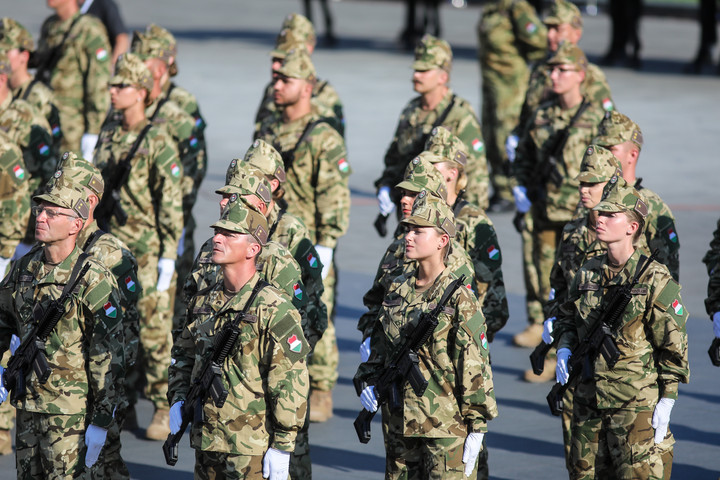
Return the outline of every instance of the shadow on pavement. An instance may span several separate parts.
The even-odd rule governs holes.
[[[501,397],[497,398],[497,402],[500,406],[502,408],[508,407],[520,409],[524,411],[533,410],[542,414],[551,415],[548,405],[544,402],[540,404],[536,402],[514,399],[510,399]],[[546,389],[550,392],[550,386]],[[546,393],[543,393],[543,401]]]
[[[683,425],[673,425],[671,420],[670,427],[671,431],[677,439],[687,440],[689,441],[711,445],[720,445],[720,433],[705,431]],[[692,478],[690,477],[681,477],[684,478]]]
[[[488,435],[488,448],[494,450],[504,450],[512,452],[521,452],[533,455],[539,455],[551,457],[556,457],[564,455],[562,443],[556,443],[513,435],[505,434],[501,432],[492,431],[492,435]]]
[[[326,467],[335,468],[341,471],[364,471],[382,474],[384,470],[385,457],[381,456],[346,450],[328,447],[312,445],[311,450],[312,461],[313,465],[321,465]]]
[[[697,466],[674,463],[672,470],[672,477],[674,478],[700,480],[716,480],[718,477],[718,471],[711,470]]]
[[[174,470],[173,467],[164,467],[126,462],[132,478],[160,480],[189,480],[193,479],[193,473]]]

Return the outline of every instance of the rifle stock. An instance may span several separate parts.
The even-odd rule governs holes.
[[[714,338],[708,351],[712,364],[717,367],[720,367],[720,338]]]
[[[543,373],[544,369],[545,358],[552,347],[552,344],[548,344],[542,341],[534,350],[529,356],[532,369],[535,375],[540,375]]]

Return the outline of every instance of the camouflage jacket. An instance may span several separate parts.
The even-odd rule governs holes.
[[[113,275],[100,263],[91,257],[86,260],[91,266],[68,301],[66,313],[60,320],[46,342],[47,359],[52,372],[46,383],[41,385],[32,370],[26,374],[27,395],[24,399],[12,404],[17,408],[32,412],[67,415],[72,414],[87,414],[89,423],[108,429],[118,399],[118,389],[122,384],[123,345],[122,312],[120,308],[120,295]],[[5,352],[9,346],[11,335],[16,333],[23,342],[30,335],[35,324],[34,313],[40,313],[59,297],[80,255],[80,249],[76,247],[67,258],[47,272],[42,248],[36,247],[14,264],[12,269],[0,286],[0,352]]]
[[[455,292],[438,318],[439,322],[428,342],[418,352],[420,370],[429,384],[422,397],[417,397],[408,383],[402,389],[403,407],[402,412],[403,432],[405,436],[438,438],[465,437],[470,432],[487,432],[487,422],[498,415],[489,360],[485,325],[480,303],[468,289],[461,287]],[[376,329],[371,342],[371,354],[368,362],[361,364],[358,371],[370,384],[392,360],[392,353],[402,342],[407,330],[414,327],[422,314],[434,308],[434,302],[441,297],[451,282],[457,278],[447,267],[424,293],[415,293],[416,271],[407,272],[392,281],[378,321],[382,328]]]
[[[632,299],[625,310],[615,331],[615,341],[621,353],[620,358],[612,370],[600,354],[594,363],[594,375],[592,379],[578,382],[575,392],[575,399],[587,404],[597,405],[599,409],[616,408],[648,410],[654,407],[660,397],[677,398],[679,382],[687,383],[689,376],[686,327],[688,314],[680,296],[680,286],[673,280],[665,266],[655,261],[642,275],[632,292]],[[553,334],[558,336],[558,348],[568,348],[572,351],[598,321],[603,310],[604,298],[610,288],[627,283],[635,275],[641,254],[637,250],[616,276],[607,266],[607,255],[596,257],[585,263],[573,280],[567,300],[560,308]]]
[[[716,228],[713,234],[713,238],[710,244],[710,248],[702,259],[706,266],[708,272],[709,278],[707,290],[708,294],[705,300],[706,311],[710,317],[716,312],[720,311],[720,220],[718,220]]]
[[[388,186],[392,189],[402,181],[404,172],[409,162],[424,150],[426,140],[430,136],[434,123],[444,112],[453,98],[455,102],[442,124],[447,129],[465,143],[469,154],[466,169],[468,180],[467,199],[485,209],[488,204],[488,184],[489,180],[487,162],[481,129],[475,113],[469,102],[456,95],[449,89],[446,95],[433,111],[424,111],[421,106],[421,96],[411,100],[402,111],[393,139],[385,155],[384,162],[384,170],[381,176],[375,183],[375,187]]]
[[[6,133],[0,131],[0,257],[7,259],[12,257],[17,246],[23,239],[26,233],[30,216],[30,207],[29,174],[27,173],[21,150],[10,138]],[[5,271],[0,273],[4,276]]]
[[[131,248],[134,255],[138,258],[149,252],[160,257],[175,259],[177,255],[177,247],[183,226],[182,195],[181,189],[182,169],[175,145],[171,138],[159,128],[151,127],[131,161],[132,167],[127,181],[119,187],[120,203],[128,216],[127,224],[121,227],[113,215],[109,221],[111,232]],[[138,135],[148,122],[144,121],[129,131],[124,130],[121,124],[112,123],[104,127],[100,135],[95,152],[95,163],[102,173],[107,189],[118,175],[119,165],[132,147]]]
[[[25,100],[38,110],[46,119],[50,126],[54,145],[58,146],[62,138],[62,132],[59,111],[55,102],[55,97],[53,92],[48,86],[31,76],[27,81],[13,90],[13,98]]]
[[[256,138],[261,138],[271,144],[282,154],[285,161],[287,180],[284,184],[285,196],[288,206],[288,211],[299,217],[310,231],[310,240],[314,243],[335,249],[338,239],[346,233],[349,224],[350,196],[348,178],[352,171],[347,159],[347,154],[344,140],[334,128],[324,121],[315,124],[304,141],[293,151],[308,124],[321,120],[317,115],[312,113],[289,123],[284,123],[281,114],[277,112],[264,122]]]
[[[642,178],[637,180],[634,186],[648,207],[648,215],[645,220],[645,240],[649,251],[658,250],[657,260],[661,263],[665,264],[676,282],[679,282],[679,251],[680,245],[673,214],[668,205],[662,200],[658,194],[641,185]]]
[[[224,406],[218,410],[210,400],[204,406],[205,423],[193,422],[191,434],[191,445],[198,450],[228,453],[238,455],[263,455],[269,446],[287,452],[293,452],[296,434],[304,424],[307,406],[308,376],[305,360],[309,348],[301,330],[299,314],[285,296],[271,286],[266,286],[259,293],[239,327],[240,333],[237,342],[222,366],[222,380],[229,393]],[[190,314],[189,322],[175,342],[172,355],[175,361],[169,368],[169,387],[168,396],[171,405],[185,399],[191,385],[195,381],[210,357],[214,336],[228,321],[233,321],[242,310],[260,277],[257,273],[238,293],[226,302],[221,281],[194,296],[188,307]]]
[[[533,204],[533,211],[539,219],[548,220],[552,222],[566,222],[572,220],[577,205],[580,199],[578,188],[579,184],[575,179],[578,174],[585,149],[596,135],[598,126],[603,117],[603,110],[591,103],[569,129],[569,135],[561,152],[564,162],[557,160],[557,169],[563,179],[559,187],[554,184],[546,173],[550,167],[550,158],[560,135],[581,105],[566,110],[562,109],[556,99],[539,108],[519,143],[516,153],[516,159],[511,166],[518,185],[527,187],[528,195]]]

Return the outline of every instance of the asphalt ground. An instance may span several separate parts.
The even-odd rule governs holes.
[[[704,310],[707,276],[701,261],[720,213],[718,158],[719,78],[708,74],[696,77],[682,75],[682,65],[694,55],[699,35],[696,23],[673,18],[647,18],[642,21],[643,69],[638,71],[615,68],[605,69],[617,107],[641,125],[645,140],[638,171],[646,186],[660,193],[675,213],[681,244],[681,278],[683,299],[689,311],[691,383],[682,386],[670,423],[676,439],[673,479],[718,479],[720,452],[718,370],[711,366],[706,352],[712,338],[712,327]],[[340,356],[340,380],[334,392],[335,415],[329,422],[310,426],[314,478],[381,478],[384,470],[384,452],[379,422],[373,424],[373,439],[365,446],[357,441],[352,423],[360,407],[351,382],[359,358],[356,320],[363,312],[361,297],[368,288],[388,240],[378,237],[371,225],[377,213],[372,182],[381,172],[383,154],[391,140],[400,110],[411,97],[411,54],[398,49],[395,41],[405,16],[400,2],[346,1],[331,3],[340,44],[334,49],[319,47],[313,57],[320,77],[330,79],[344,101],[349,160],[353,168],[351,226],[338,248],[339,290],[337,325]],[[128,28],[141,29],[152,21],[173,30],[179,41],[177,82],[196,94],[208,124],[209,171],[194,211],[199,225],[196,235],[197,246],[211,235],[209,226],[220,215],[214,190],[223,183],[225,170],[231,158],[241,157],[250,145],[254,115],[270,73],[270,51],[284,15],[301,9],[301,3],[291,0],[248,1],[125,0],[120,3]],[[504,257],[504,273],[510,308],[510,321],[491,346],[499,417],[490,423],[487,438],[492,479],[551,479],[565,477],[559,420],[549,414],[545,399],[551,384],[534,385],[521,381],[531,350],[512,347],[510,338],[526,326],[519,237],[511,225],[512,214],[492,214]],[[453,46],[455,58],[451,81],[454,91],[480,108],[475,26],[481,11],[476,7],[460,10],[444,5],[441,11],[443,34]],[[191,479],[195,454],[184,441],[176,467],[165,466],[160,443],[144,440],[140,432],[123,432],[123,453],[134,479]],[[593,62],[606,50],[610,26],[606,16],[585,17],[586,32],[581,44]],[[16,18],[36,35],[44,18],[51,12],[40,2],[14,1],[5,3],[2,14]],[[0,457],[0,480],[14,478],[14,455]],[[143,399],[138,406],[141,425],[147,425],[152,414],[151,404]],[[316,6],[316,25],[322,22]]]

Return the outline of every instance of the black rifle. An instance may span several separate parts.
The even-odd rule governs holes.
[[[265,281],[258,281],[242,311],[238,313],[234,320],[225,324],[221,330],[215,335],[210,358],[203,368],[201,373],[193,383],[181,408],[182,423],[178,432],[174,434],[170,433],[162,447],[166,462],[169,466],[174,466],[178,459],[178,444],[189,424],[195,422],[200,424],[204,423],[204,406],[209,396],[217,409],[222,408],[228,395],[228,391],[224,386],[222,379],[222,365],[233,349],[240,333],[239,325],[246,315],[249,308],[261,289],[268,285]]]
[[[85,262],[88,254],[81,254],[71,274],[68,282],[63,289],[59,298],[51,302],[43,312],[37,307],[33,312],[36,322],[32,331],[21,344],[9,360],[3,376],[3,383],[6,389],[11,392],[12,402],[20,401],[26,396],[26,375],[32,368],[41,384],[46,383],[52,371],[47,361],[45,346],[46,341],[61,318],[65,315],[67,309],[66,302],[90,267],[90,263]]]
[[[566,391],[582,373],[583,380],[590,380],[594,375],[594,361],[602,354],[609,368],[613,368],[620,356],[620,352],[614,340],[615,330],[619,325],[626,308],[632,298],[632,290],[649,265],[653,262],[658,252],[657,249],[642,266],[638,266],[636,273],[630,282],[614,289],[612,293],[608,292],[608,299],[603,313],[588,334],[580,343],[568,362],[568,367],[570,371],[568,380],[564,385],[559,382],[555,383],[547,397],[548,404],[553,415],[558,416],[563,412],[563,397]]]
[[[422,314],[415,328],[406,332],[402,347],[398,349],[389,364],[382,372],[375,383],[375,394],[377,399],[378,407],[389,402],[391,410],[396,411],[402,406],[402,395],[401,390],[406,382],[410,384],[415,394],[419,397],[423,395],[428,383],[419,368],[418,350],[426,343],[438,325],[438,317],[451,297],[458,288],[464,284],[465,276],[460,277],[449,285],[435,308],[431,311]],[[354,423],[355,430],[361,443],[368,443],[371,437],[371,431],[370,424],[376,413],[363,409],[358,415]],[[357,394],[360,395],[366,386],[365,382],[354,379]]]
[[[35,78],[39,80],[50,87],[51,76],[64,52],[64,46],[72,31],[75,25],[83,15],[78,15],[73,21],[61,40],[59,44],[52,48],[41,52],[36,51],[31,54],[31,58],[29,63],[29,67],[36,67]]]
[[[715,337],[712,342],[710,347],[708,351],[712,364],[717,367],[720,367],[720,338]]]
[[[375,220],[373,225],[378,233],[381,237],[385,237],[388,233],[386,224],[388,219],[389,215],[385,215],[381,213],[379,213]]]
[[[542,341],[534,350],[530,355],[530,359],[532,370],[535,375],[540,375],[543,373],[544,369],[545,358],[552,347],[552,344],[544,343],[546,342]]]

